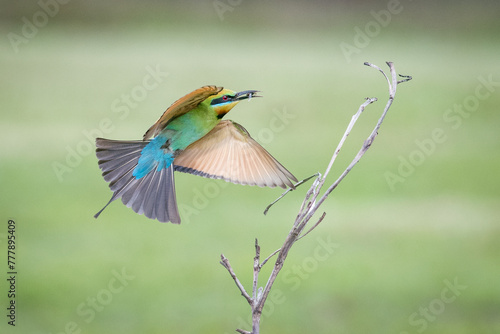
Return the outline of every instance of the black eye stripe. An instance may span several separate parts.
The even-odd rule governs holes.
[[[211,105],[215,105],[223,103],[230,101],[232,97],[228,95],[225,95],[219,98],[211,100]]]

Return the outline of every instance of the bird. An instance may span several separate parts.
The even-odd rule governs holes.
[[[295,188],[296,177],[250,136],[249,132],[241,125],[231,120],[223,120],[224,116],[241,101],[260,96],[257,90],[236,91],[213,85],[208,85],[197,89],[174,102],[146,132],[141,140],[114,140],[96,137],[96,154],[103,177],[113,192],[111,200],[93,217],[97,218],[109,204],[120,198],[125,206],[132,208],[134,212],[159,221],[180,224],[181,220],[177,206],[174,177],[174,171],[192,174],[207,178],[220,179],[237,184],[267,187]]]

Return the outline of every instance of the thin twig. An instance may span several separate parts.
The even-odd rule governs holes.
[[[369,104],[376,102],[378,98],[366,98],[366,101],[361,105],[356,113],[352,118],[334,153],[326,170],[322,179],[321,185],[323,185],[336,159],[339,154],[344,143],[361,114]]]
[[[364,65],[369,66],[376,69],[383,74],[387,81],[389,86],[389,90],[392,91],[391,81],[389,79],[385,73],[381,68],[376,65],[372,64],[368,62],[365,62]],[[389,66],[389,62],[385,62],[388,64]]]
[[[319,181],[319,184],[315,187],[316,191],[312,201],[314,204],[311,208],[306,211],[303,210],[304,203],[307,201],[307,195],[302,205],[297,219],[296,224],[301,221],[306,225],[308,221],[316,211],[319,206],[326,198],[324,195],[322,198],[321,203],[316,203],[316,199],[319,194],[319,189],[321,189],[324,184],[329,173],[346,140],[352,129],[362,113],[368,105],[373,103],[378,100],[375,98],[366,98],[366,100],[359,108],[357,112],[353,116],[342,137],[331,159],[323,176]],[[305,219],[306,215],[310,218]],[[310,190],[314,190],[312,186]]]
[[[287,194],[292,191],[299,186],[311,179],[311,178],[316,177],[320,175],[320,173],[315,173],[315,174],[300,181],[294,185],[295,188],[289,188],[280,195],[277,199],[267,206],[265,210],[264,211],[264,215],[266,215],[268,211],[271,207],[272,206]]]
[[[401,77],[405,79],[397,81],[397,85],[398,84],[412,80],[412,76],[408,75],[403,75],[399,74],[400,78]]]
[[[390,96],[382,114],[377,123],[374,129],[365,142],[351,163],[335,182],[331,185],[316,204],[309,212],[304,220],[308,221],[316,211],[317,209],[352,169],[371,146],[375,138],[378,134],[378,131],[394,99],[396,91],[397,83],[396,75],[394,67],[392,62],[386,62],[391,71],[392,83],[384,72],[377,66],[369,63],[365,63],[365,65],[378,69],[384,76],[387,80],[389,86]],[[409,81],[411,77],[406,76],[404,82]]]
[[[297,241],[303,238],[304,237],[317,227],[323,220],[326,215],[326,212],[323,212],[323,213],[315,224],[306,232],[301,235],[297,238]]]
[[[253,302],[252,299],[246,291],[234,272],[230,264],[228,259],[222,254],[221,255],[221,259],[220,263],[226,268],[236,284],[242,295],[246,299],[248,303],[252,306]]]
[[[278,249],[272,253],[260,264],[260,268],[262,268],[268,261],[268,260],[278,253],[281,249],[280,247],[279,249]]]
[[[240,329],[236,329],[236,332],[243,334],[251,334],[253,333],[245,330]]]

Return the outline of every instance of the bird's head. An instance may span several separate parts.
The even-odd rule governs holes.
[[[227,113],[242,100],[249,99],[253,97],[261,97],[256,95],[259,92],[255,90],[250,90],[239,92],[235,92],[231,90],[227,89],[222,89],[218,94],[211,96],[206,100],[209,104],[215,111],[218,117],[221,118]]]

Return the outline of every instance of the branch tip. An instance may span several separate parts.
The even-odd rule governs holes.
[[[252,332],[247,331],[240,329],[236,329],[236,333],[237,332],[241,334],[252,334]]]
[[[413,79],[412,76],[408,75],[404,75],[398,74],[401,78],[405,78],[403,80],[397,81],[397,85],[398,84],[409,81]]]

